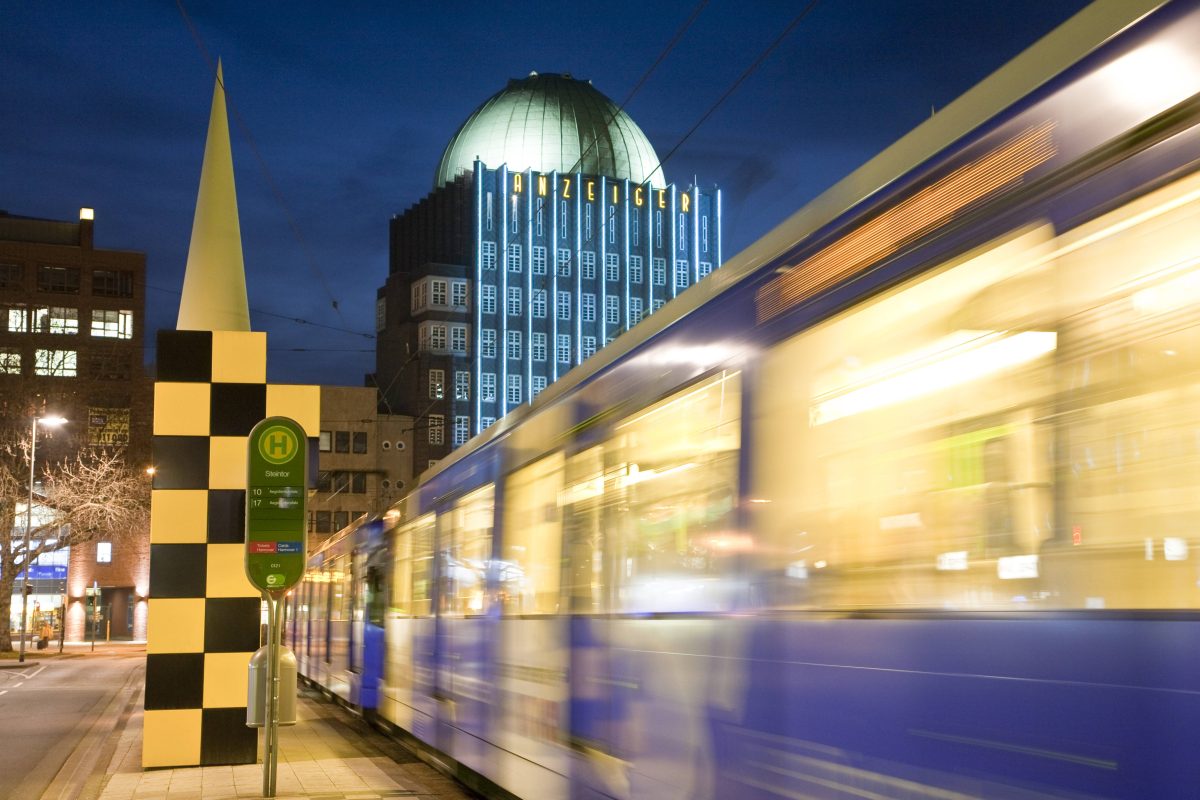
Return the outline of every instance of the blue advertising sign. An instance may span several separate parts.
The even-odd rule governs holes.
[[[29,579],[36,580],[66,580],[68,567],[65,565],[43,565],[34,563],[31,568]],[[24,571],[18,573],[18,580],[24,579]]]

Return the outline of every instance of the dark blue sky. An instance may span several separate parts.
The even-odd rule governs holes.
[[[222,57],[229,99],[244,125],[230,121],[253,328],[268,331],[270,380],[357,385],[373,367],[374,292],[386,277],[388,219],[426,195],[446,143],[466,117],[511,78],[539,72],[571,72],[620,103],[696,7],[691,3],[411,3],[374,4],[193,2],[184,5],[209,55]],[[81,205],[96,208],[96,246],[147,252],[147,348],[153,348],[153,329],[175,326],[213,85],[211,69],[174,2],[135,3],[8,3],[0,30],[0,72],[5,110],[0,126],[0,209],[22,215],[74,220]],[[918,124],[1083,6],[1078,0],[823,0],[664,167],[668,181],[719,185],[724,193],[726,253],[737,253],[817,194]],[[805,3],[712,0],[626,108],[663,157],[797,14]]]

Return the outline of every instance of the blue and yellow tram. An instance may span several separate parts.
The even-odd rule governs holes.
[[[305,676],[416,737],[445,760],[524,798],[1188,797],[1200,783],[1190,735],[1200,725],[1200,215],[1200,4],[1125,2],[1090,7],[602,352],[431,470],[405,502],[342,533],[314,556],[307,582],[293,597],[292,636]]]

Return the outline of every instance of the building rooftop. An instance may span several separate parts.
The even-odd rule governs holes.
[[[611,177],[660,187],[666,184],[654,148],[636,123],[588,81],[575,79],[570,74],[540,74],[532,71],[527,78],[510,80],[505,88],[477,107],[450,140],[435,176],[434,189],[452,182],[459,174],[472,171],[476,157],[492,168],[506,164],[511,171],[574,172]]]

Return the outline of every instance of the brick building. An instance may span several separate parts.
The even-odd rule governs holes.
[[[143,368],[145,256],[142,252],[95,248],[93,210],[84,208],[75,222],[25,217],[0,211],[0,425],[13,441],[28,437],[31,417],[57,413],[70,421],[64,427],[38,432],[37,470],[90,446],[123,448],[130,466],[149,466],[151,389]],[[100,586],[103,615],[100,629],[114,638],[145,638],[148,553],[147,531],[142,531],[123,541],[94,543],[44,561],[68,561],[65,579],[59,564],[34,565],[32,605],[47,613],[67,597],[67,639],[81,639],[84,634],[84,587]]]

